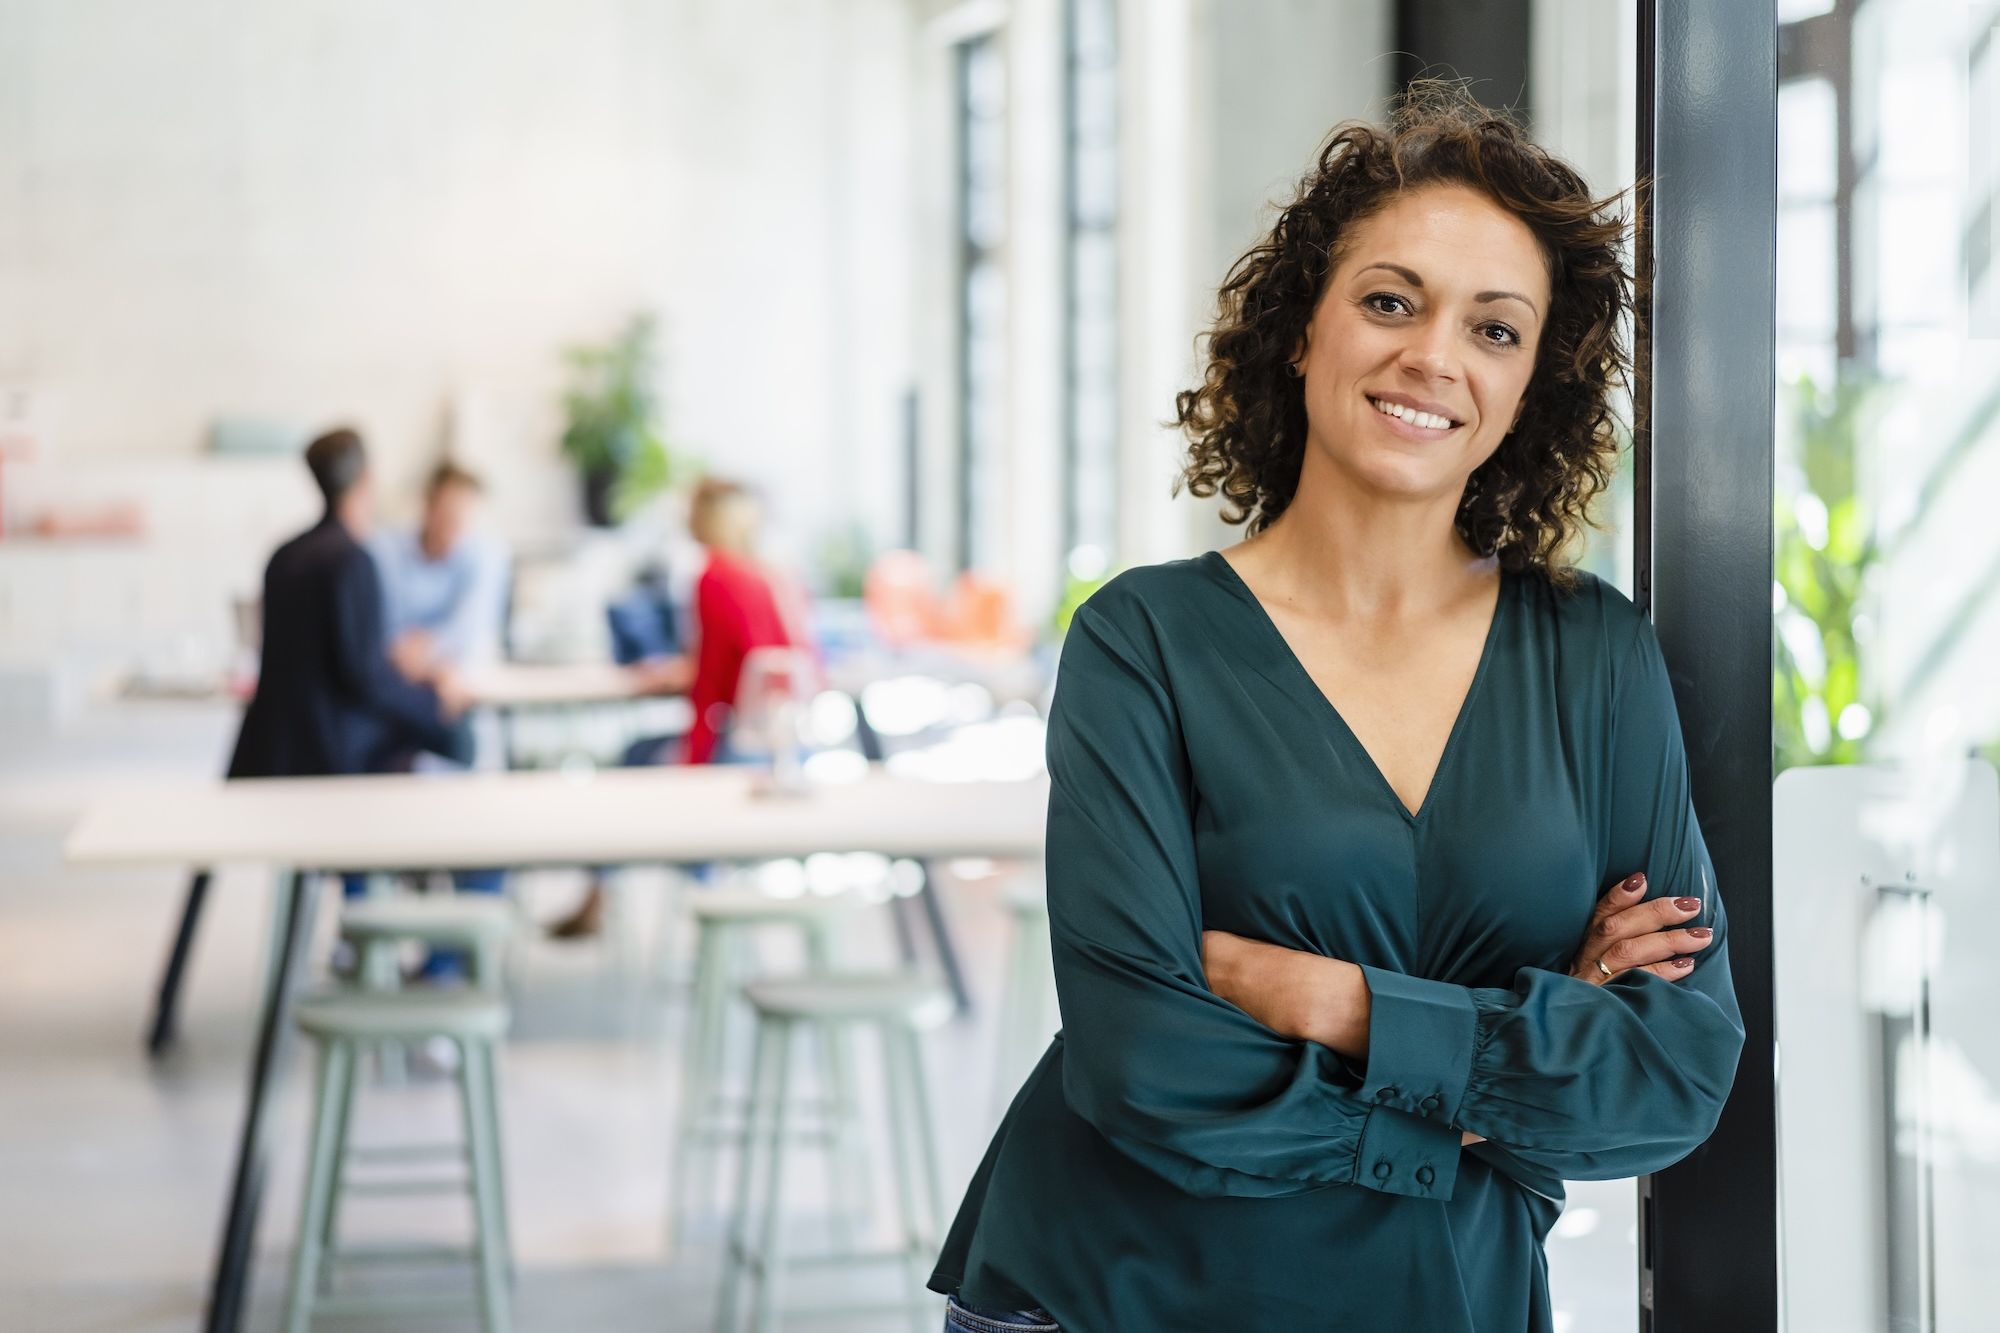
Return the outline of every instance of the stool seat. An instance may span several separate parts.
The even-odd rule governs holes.
[[[858,911],[874,905],[858,894],[846,893],[831,895],[804,894],[783,898],[754,888],[727,888],[698,891],[688,899],[690,913],[699,920],[802,920],[823,918]]]
[[[941,983],[906,972],[883,972],[773,979],[753,982],[743,988],[744,996],[759,1013],[783,1018],[860,1021],[899,1021],[921,1029],[933,1027],[949,1018],[954,1007],[951,995]]]
[[[434,1036],[495,1042],[506,1033],[510,1017],[507,1003],[489,993],[468,989],[455,991],[338,991],[300,1000],[295,1018],[302,1031],[326,1040],[380,1040],[421,1039]]]
[[[383,938],[415,940],[426,944],[468,946],[504,939],[516,929],[517,913],[510,904],[481,897],[438,894],[399,896],[357,901],[343,911],[340,921],[341,934],[356,941]]]

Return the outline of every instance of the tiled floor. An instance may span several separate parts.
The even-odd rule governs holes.
[[[139,1046],[161,951],[180,902],[181,877],[164,870],[78,872],[61,864],[60,842],[69,819],[93,790],[134,776],[216,772],[230,725],[226,715],[189,704],[93,712],[49,745],[11,746],[0,757],[0,1328],[50,1333],[172,1333],[197,1328],[234,1148],[269,890],[254,870],[224,873],[209,900],[184,1006],[182,1042],[168,1060],[150,1064]],[[523,1330],[642,1330],[690,1333],[709,1328],[720,1268],[715,1226],[697,1229],[670,1252],[664,1224],[679,1008],[670,989],[653,984],[648,953],[660,887],[640,876],[626,890],[618,942],[596,945],[528,944],[514,976],[517,1025],[501,1070],[517,1258],[516,1326]],[[981,1005],[976,1019],[938,1031],[926,1048],[951,1208],[993,1125],[992,1016],[1008,933],[993,877],[948,886]],[[1633,1328],[1632,1185],[1578,1185],[1549,1250],[1564,1326],[1576,1333],[1616,1333]],[[306,1116],[304,1077],[294,1077],[274,1122],[272,1174],[247,1330],[276,1328],[298,1203]],[[400,1087],[369,1090],[357,1137],[444,1137],[455,1125],[450,1080],[421,1074]],[[360,1200],[344,1223],[365,1238],[462,1238],[466,1211],[457,1200]],[[895,1270],[857,1268],[797,1280],[792,1295],[803,1306],[895,1297]],[[824,1223],[823,1173],[806,1157],[795,1174],[801,1244],[811,1244]],[[576,888],[572,875],[521,876],[518,889],[537,916],[560,912]],[[892,956],[885,918],[865,923],[844,945],[855,963]],[[865,1333],[914,1324],[880,1318],[814,1319],[814,1333]],[[473,1323],[443,1318],[420,1325],[444,1333]],[[347,1319],[329,1328],[396,1328]],[[876,1198],[894,1198],[886,1175],[874,1184]],[[863,1086],[876,1087],[864,1055]]]

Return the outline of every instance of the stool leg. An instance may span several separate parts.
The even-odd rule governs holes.
[[[933,1259],[944,1220],[941,1177],[918,1032],[906,1027],[885,1033],[894,1064],[901,1067],[900,1081],[910,1102],[913,1131],[913,1154],[922,1172],[922,1206],[927,1220],[922,1228],[911,1227],[909,1265],[916,1302],[915,1323],[920,1333],[927,1327],[926,1320],[934,1316],[925,1297],[927,1270]]]
[[[739,1289],[750,1259],[757,1134],[767,1114],[766,1105],[779,1057],[779,1031],[776,1023],[759,1022],[756,1033],[743,1148],[739,1156],[727,1236],[724,1271],[716,1328],[717,1333],[733,1333],[738,1323]]]
[[[911,1098],[918,1156],[923,1172],[924,1203],[929,1217],[922,1241],[927,1246],[936,1242],[943,1228],[944,1216],[941,1175],[919,1036],[915,1030],[903,1028],[896,1035],[908,1093]]]
[[[392,939],[372,936],[363,944],[360,962],[360,977],[364,989],[387,992],[401,989],[401,980],[398,965],[398,942]],[[399,1041],[383,1041],[375,1046],[380,1078],[386,1086],[399,1086],[407,1080],[407,1048]],[[370,876],[370,897],[382,896],[376,887],[385,881],[379,876]]]
[[[706,1132],[714,1090],[710,1080],[714,1053],[719,1046],[727,987],[724,928],[704,921],[699,930],[693,1000],[688,1013],[673,1167],[672,1243],[684,1233],[692,1196],[693,1165],[698,1154],[714,1152],[713,1146],[696,1142]]]
[[[1033,1062],[1047,1046],[1050,1033],[1048,993],[1051,987],[1047,916],[1037,912],[1016,913],[1000,1027],[1000,1053],[994,1089],[994,1109],[996,1118],[1007,1109]]]
[[[829,1195],[829,1224],[834,1250],[852,1248],[852,1219],[866,1215],[869,1148],[862,1130],[851,1075],[851,1065],[846,1030],[832,1023],[813,1024],[819,1054],[826,1133],[825,1148]]]
[[[515,1266],[505,1169],[504,1140],[501,1130],[502,1117],[497,1085],[497,1048],[489,1046],[482,1068],[487,1088],[486,1099],[491,1111],[491,1163],[501,1259],[510,1287],[515,1277]]]
[[[325,1044],[321,1055],[317,1105],[313,1124],[306,1191],[295,1252],[286,1324],[287,1333],[306,1333],[310,1325],[322,1257],[321,1240],[326,1228],[326,1211],[331,1195],[330,1186],[336,1160],[340,1102],[344,1097],[353,1075],[354,1049],[350,1042],[332,1041]]]
[[[347,1074],[337,1098],[337,1121],[324,1224],[321,1234],[322,1260],[320,1291],[330,1290],[334,1272],[334,1260],[337,1254],[336,1235],[348,1153],[353,1108],[358,1082],[355,1071],[358,1048],[350,1047],[350,1057],[346,1063]]]
[[[783,1294],[785,1236],[783,1202],[783,1186],[788,1127],[789,1083],[794,1026],[790,1020],[778,1020],[774,1054],[776,1059],[768,1142],[769,1177],[767,1182],[763,1240],[754,1277],[752,1313],[755,1333],[776,1333]]]
[[[1044,912],[1038,912],[1028,919],[1032,954],[1028,972],[1031,1002],[1029,1009],[1033,1022],[1029,1052],[1031,1059],[1038,1059],[1049,1043],[1056,1025],[1052,1020],[1052,1003],[1055,997],[1049,917]]]
[[[500,1219],[496,1175],[498,1170],[494,1130],[495,1111],[490,1098],[493,1083],[489,1065],[492,1058],[491,1043],[480,1040],[461,1040],[459,1079],[476,1222],[475,1249],[481,1322],[484,1333],[507,1333],[511,1322],[501,1246],[504,1224]]]
[[[1024,974],[1022,959],[1024,942],[1021,919],[1017,916],[1010,941],[997,1025],[998,1039],[994,1075],[993,1102],[995,1111],[1003,1111],[1013,1095],[1013,1076],[1023,1022],[1021,1012],[1025,998],[1021,992]]]
[[[826,1133],[825,1152],[829,1194],[829,1227],[834,1250],[852,1249],[850,1220],[857,1214],[865,1216],[869,1153],[851,1080],[846,1027],[829,1023],[814,1023],[813,1028],[818,1047]],[[810,922],[805,925],[806,960],[811,970],[824,973],[834,970],[831,935],[824,923]]]
[[[687,884],[685,872],[678,865],[666,866],[667,882],[660,906],[659,923],[655,931],[651,969],[654,987],[665,992],[676,988],[681,980],[674,973],[679,945],[679,934]]]
[[[474,987],[497,992],[504,990],[504,944],[500,941],[483,936],[476,940],[468,952],[469,968],[469,981]]]
[[[924,1285],[918,1256],[924,1252],[918,1195],[917,1170],[914,1160],[915,1146],[911,1141],[911,1127],[903,1089],[905,1075],[895,1025],[886,1023],[877,1025],[881,1037],[883,1069],[891,1142],[891,1164],[898,1192],[903,1237],[904,1267],[911,1309],[917,1311]]]
[[[732,1053],[754,1046],[755,1019],[748,1006],[741,1002],[739,993],[740,979],[757,971],[757,952],[753,929],[747,925],[730,925],[725,931],[713,985],[713,1007],[707,1061],[705,1105],[713,1125],[719,1128],[730,1123],[728,1107],[732,1102]],[[696,1196],[703,1206],[713,1207],[721,1171],[722,1154],[717,1144],[725,1136],[747,1144],[747,1136],[716,1133],[711,1133],[707,1152],[697,1151],[693,1175]],[[736,1041],[733,1036],[739,1031],[748,1040]]]

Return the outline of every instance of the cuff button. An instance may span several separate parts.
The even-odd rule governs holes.
[[[1392,1173],[1393,1168],[1388,1160],[1378,1160],[1373,1169],[1374,1176],[1379,1180],[1387,1179]]]
[[[1388,1102],[1400,1096],[1400,1090],[1392,1086],[1386,1086],[1377,1090],[1375,1097],[1376,1102]]]
[[[1433,1170],[1429,1165],[1423,1165],[1416,1173],[1416,1178],[1421,1185],[1428,1187],[1433,1184],[1435,1177]]]

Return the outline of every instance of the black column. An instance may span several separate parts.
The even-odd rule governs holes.
[[[1778,1261],[1771,915],[1771,591],[1775,278],[1776,23],[1771,0],[1640,0],[1638,173],[1657,182],[1642,210],[1639,261],[1651,281],[1635,408],[1636,594],[1653,616],[1670,670],[1691,765],[1694,801],[1731,924],[1728,951],[1748,1039],[1734,1090],[1716,1135],[1685,1162],[1641,1181],[1642,1333],[1769,1333],[1777,1327]]]
[[[1399,86],[1422,74],[1471,80],[1470,92],[1487,106],[1510,109],[1524,126],[1530,123],[1531,0],[1398,0],[1395,11],[1395,80]]]

